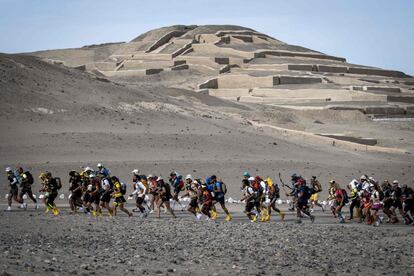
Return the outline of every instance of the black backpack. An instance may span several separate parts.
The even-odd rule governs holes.
[[[349,203],[349,198],[346,190],[344,189],[342,189],[343,197],[343,202],[344,204]]]
[[[34,182],[34,179],[32,174],[28,171],[26,171],[25,174],[27,177],[27,181],[31,186]]]
[[[125,195],[127,190],[127,185],[123,182],[119,183],[121,184],[121,187],[120,192],[123,194],[121,195]]]
[[[55,177],[57,178],[54,178],[56,185],[56,187],[59,191],[62,187],[61,179],[59,177]]]

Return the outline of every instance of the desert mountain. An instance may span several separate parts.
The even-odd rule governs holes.
[[[263,174],[274,175],[279,171],[286,173],[297,170],[306,175],[319,170],[321,177],[348,180],[352,175],[362,173],[361,169],[377,173],[379,178],[397,174],[401,179],[410,177],[405,173],[411,170],[412,157],[408,153],[414,150],[412,114],[414,79],[401,72],[351,64],[344,59],[282,42],[265,34],[244,27],[219,25],[215,26],[174,26],[148,31],[129,42],[87,46],[77,49],[51,50],[21,55],[0,55],[1,124],[4,132],[0,135],[2,164],[23,164],[36,170],[50,169],[64,176],[70,168],[102,161],[108,163],[116,174],[124,176],[134,167],[165,175],[171,168],[203,176],[214,172],[228,179],[232,192],[237,193],[240,173],[245,169],[256,170]]]

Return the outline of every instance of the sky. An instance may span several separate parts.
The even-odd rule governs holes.
[[[158,1],[120,0],[0,0],[0,52],[13,53],[51,49],[80,47],[86,45],[130,40],[142,33],[158,27],[180,24],[196,25],[213,24],[228,24],[245,26],[267,34],[288,43],[302,46],[328,54],[347,58],[347,62],[397,70],[414,75],[414,0],[325,0],[256,1],[232,0],[162,0]]]

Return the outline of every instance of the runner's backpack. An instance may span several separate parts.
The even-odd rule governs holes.
[[[54,180],[54,181],[56,185],[56,189],[58,190],[62,188],[62,186],[61,179],[59,177],[55,177]]]
[[[127,185],[125,183],[121,182],[120,185],[121,183],[121,187],[120,191],[122,195],[125,195],[127,190]]]
[[[16,169],[14,172],[14,176],[15,176],[19,184],[21,183],[21,177],[19,171]]]
[[[302,190],[303,196],[303,197],[307,200],[311,197],[312,193],[311,189],[307,186],[303,186]]]
[[[34,179],[32,175],[29,171],[26,171],[25,174],[27,176],[27,180],[30,185],[32,185],[34,183]]]
[[[349,203],[349,198],[346,190],[344,189],[340,190],[342,191],[343,197],[343,201],[345,204]]]
[[[220,184],[221,188],[221,192],[225,194],[227,193],[227,187],[225,183],[224,182],[220,182],[221,186]]]

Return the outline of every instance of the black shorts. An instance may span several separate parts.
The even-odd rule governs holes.
[[[144,198],[142,197],[136,197],[136,204],[138,205],[142,205],[144,201]]]
[[[16,186],[13,187],[12,185],[10,188],[10,190],[9,194],[12,196],[17,196],[18,194],[18,187]]]
[[[22,187],[20,193],[20,197],[21,197],[25,194],[27,193],[29,193],[27,194],[32,193],[32,191],[31,186],[24,186],[26,187]]]
[[[162,195],[161,198],[162,202],[166,202],[170,200],[172,197],[172,195],[170,194],[164,194],[166,195]]]
[[[114,201],[116,204],[121,204],[126,202],[125,198],[123,197],[125,196],[119,196],[121,197],[116,197]]]
[[[198,206],[198,199],[196,198],[192,198],[189,204],[189,206],[193,208],[197,208]]]
[[[91,197],[89,193],[85,193],[83,196],[83,201],[86,202],[90,202],[90,197]]]
[[[103,193],[100,199],[100,201],[105,203],[109,203],[111,199],[111,194],[109,193]]]
[[[221,204],[225,204],[225,197],[223,193],[219,193],[217,194],[216,192],[215,201],[216,201],[220,203]]]
[[[308,202],[306,201],[298,201],[297,204],[298,209],[303,209],[307,208]]]
[[[56,191],[52,191],[51,193],[50,191],[47,197],[47,203],[52,204],[50,203],[54,203],[54,201],[58,195],[58,192]]]
[[[402,204],[401,200],[394,200],[392,204],[392,207],[400,209],[404,208],[402,206]]]
[[[245,212],[250,213],[256,205],[256,202],[254,201],[249,201],[248,203],[247,201],[245,208]]]
[[[80,207],[83,205],[82,202],[81,196],[78,194],[72,194],[70,200],[75,206]]]
[[[392,207],[393,203],[393,200],[389,198],[385,199],[383,201],[383,207],[384,209],[388,209]]]
[[[101,196],[99,192],[98,194],[92,195],[94,196],[90,195],[88,202],[91,203],[99,204]]]

